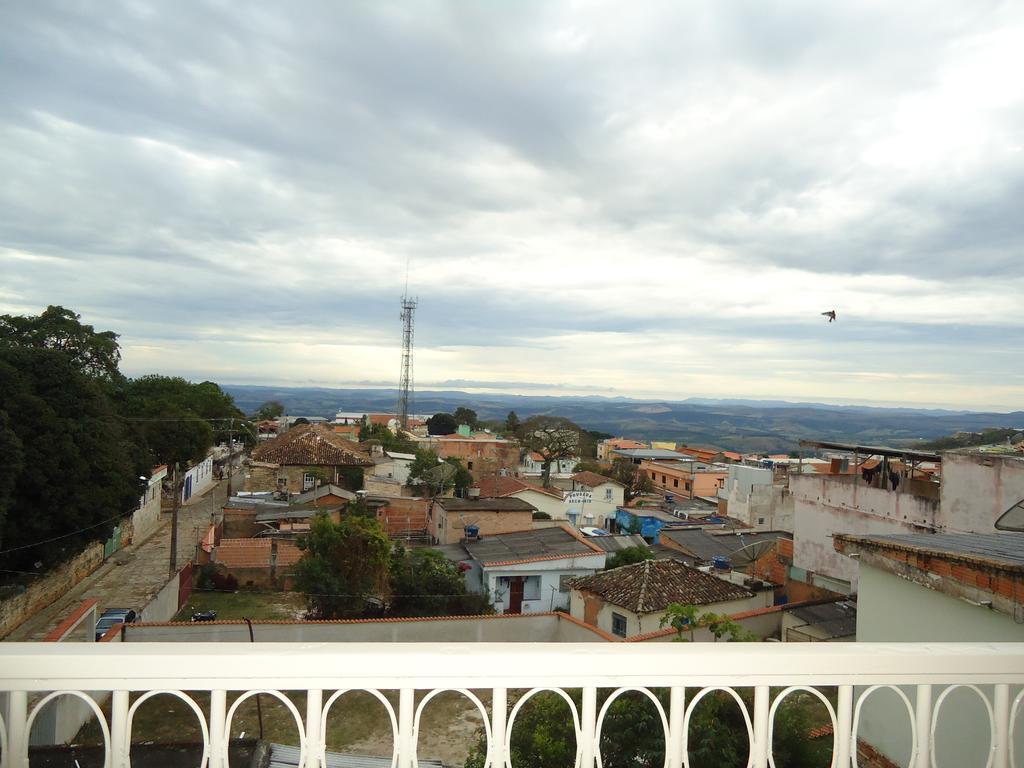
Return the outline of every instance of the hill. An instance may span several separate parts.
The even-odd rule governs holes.
[[[585,428],[644,439],[672,440],[694,445],[709,445],[743,451],[788,451],[794,449],[801,438],[889,445],[910,445],[961,432],[978,432],[989,428],[1024,428],[1024,412],[998,413],[780,402],[691,400],[679,401],[649,401],[591,396],[536,396],[468,393],[457,391],[417,392],[413,410],[417,413],[453,412],[459,405],[474,409],[482,419],[503,419],[513,409],[521,419],[534,414],[563,415]],[[394,412],[398,396],[395,389],[345,389],[224,385],[241,409],[250,413],[267,400],[280,400],[290,414],[332,417],[338,411]]]

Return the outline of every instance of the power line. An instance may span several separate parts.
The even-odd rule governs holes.
[[[103,525],[115,520],[122,519],[126,515],[117,515],[94,524],[65,534],[41,541],[4,550],[0,550],[0,555],[23,550],[49,543],[81,533]]]

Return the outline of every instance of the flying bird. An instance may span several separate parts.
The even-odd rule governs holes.
[[[836,311],[831,309],[830,311],[822,312],[821,314],[829,318],[829,323],[835,322],[836,318]]]

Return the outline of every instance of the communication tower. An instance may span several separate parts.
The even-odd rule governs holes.
[[[402,359],[399,391],[398,414],[399,423],[402,429],[408,429],[409,410],[413,387],[413,349],[414,327],[414,313],[418,302],[417,298],[410,298],[408,294],[408,284],[401,301],[402,312],[401,317],[403,328]]]

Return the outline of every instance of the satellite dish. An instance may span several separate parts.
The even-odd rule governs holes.
[[[456,467],[449,463],[444,462],[424,472],[422,476],[430,485],[441,485],[453,478],[456,472]]]
[[[995,526],[996,530],[1015,531],[1019,532],[1024,531],[1024,499],[1022,499],[1012,506],[997,519]]]
[[[733,568],[742,568],[750,564],[771,551],[776,547],[777,539],[765,539],[755,541],[731,553],[729,557]]]

